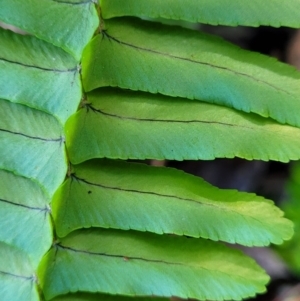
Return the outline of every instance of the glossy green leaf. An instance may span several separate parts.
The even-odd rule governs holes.
[[[179,20],[183,20],[195,23],[204,23],[214,25],[224,25],[235,26],[239,25],[250,26],[255,26],[264,25],[278,27],[283,26],[296,27],[300,27],[300,4],[299,0],[288,0],[284,1],[278,0],[272,0],[272,3],[258,0],[247,1],[217,0],[213,1],[209,0],[200,1],[196,0],[166,0],[162,1],[158,0],[127,0],[125,6],[123,0],[100,0],[101,4],[103,18],[109,18],[123,16],[136,16],[144,18],[161,18]]]
[[[218,38],[191,30],[156,24],[149,22],[123,18],[106,20],[106,30],[92,40],[85,49],[82,60],[83,68],[83,84],[86,91],[90,91],[98,87],[113,86],[134,90],[139,90],[194,99],[226,106],[247,112],[253,112],[266,117],[271,117],[282,123],[300,126],[300,73],[292,67],[256,53],[248,52]]]
[[[114,295],[104,294],[96,293],[98,294],[86,293],[78,293],[74,294],[69,294],[57,297],[51,300],[52,301],[100,301],[98,300],[105,301],[164,301],[171,300],[168,298],[148,297],[131,297]]]
[[[0,49],[0,98],[6,99],[16,103],[20,103],[49,113],[57,117],[62,124],[66,121],[69,116],[76,110],[81,98],[81,87],[78,63],[69,55],[62,50],[52,45],[37,39],[35,37],[18,35],[7,30],[0,29],[0,38],[1,42]]]
[[[90,0],[75,1],[71,0],[62,1],[58,0],[0,0],[0,20],[4,22],[18,27],[39,38],[62,48],[69,52],[79,61],[83,49],[94,33],[99,23],[95,6],[94,1]]]
[[[51,196],[62,182],[65,176],[67,168],[67,164],[65,156],[64,139],[63,130],[57,120],[46,113],[29,108],[25,106],[8,102],[4,100],[0,100],[0,159],[0,168],[36,181],[47,191]]]
[[[101,161],[93,161],[73,167],[73,176],[66,181],[56,193],[52,203],[53,213],[58,236],[64,236],[75,229],[92,227],[116,228],[126,230],[130,229],[154,232],[158,234],[169,233],[207,238],[214,240],[221,240],[231,243],[237,243],[250,246],[254,245],[261,246],[271,243],[282,243],[283,239],[290,239],[293,233],[292,223],[282,217],[283,213],[269,201],[253,194],[241,193],[231,190],[219,190],[201,179],[170,168],[160,168],[139,164],[105,160]]]
[[[14,247],[4,243],[0,241],[0,292],[1,300],[5,301],[9,300],[28,301],[40,301],[37,290],[36,285],[37,280],[32,266],[29,259],[24,252]]]
[[[45,256],[39,268],[39,277],[46,299],[50,299],[60,294],[79,291],[92,292],[101,292],[134,296],[154,295],[167,297],[172,296],[178,296],[184,298],[192,298],[218,300],[229,299],[238,300],[264,291],[268,277],[256,264],[253,260],[245,256],[240,252],[211,241],[187,238],[121,231],[95,230],[74,232],[63,240]]]
[[[0,230],[0,241],[2,241],[15,246],[27,253],[35,267],[37,267],[42,257],[50,247],[52,242],[52,229],[50,217],[50,208],[48,204],[50,200],[45,195],[41,188],[35,183],[25,178],[18,177],[8,172],[0,170]]]
[[[176,160],[191,159],[198,159],[209,160],[218,157],[224,157],[231,158],[235,156],[247,159],[276,160],[286,162],[291,159],[300,159],[300,132],[299,128],[279,124],[270,119],[263,118],[254,114],[245,114],[229,108],[178,98],[174,98],[144,93],[130,92],[113,89],[101,89],[88,95],[89,105],[78,112],[69,119],[66,125],[67,144],[69,157],[72,163],[76,164],[92,158],[149,159],[172,159]]]

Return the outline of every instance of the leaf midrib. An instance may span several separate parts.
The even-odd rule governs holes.
[[[49,213],[50,211],[50,207],[46,206],[43,208],[38,207],[34,207],[18,203],[11,201],[10,201],[3,199],[0,198],[0,202],[6,203],[12,205],[22,207],[30,210],[34,210],[42,212]]]
[[[241,213],[235,210],[227,208],[222,206],[218,206],[214,204],[201,202],[202,201],[198,201],[188,198],[184,198],[173,195],[163,194],[158,193],[149,191],[142,191],[133,189],[129,189],[118,187],[108,186],[101,184],[97,183],[93,183],[81,178],[80,178],[74,174],[73,173],[72,177],[79,181],[80,181],[87,184],[88,185],[99,187],[106,189],[115,190],[123,192],[130,192],[139,194],[154,195],[159,197],[163,197],[170,198],[182,201],[185,201],[197,204],[198,205],[210,207],[215,208],[218,210],[224,211],[231,212],[243,217],[247,217],[254,220],[260,224],[261,224],[261,221],[250,215],[244,214],[246,213],[242,214]]]
[[[106,112],[100,109],[95,108],[91,105],[87,105],[87,108],[89,108],[94,112],[96,112],[103,115],[108,116],[115,118],[130,120],[137,121],[156,122],[177,123],[194,123],[213,124],[222,125],[226,126],[235,127],[247,128],[253,130],[253,128],[251,127],[234,124],[227,123],[223,122],[212,121],[198,120],[182,120],[164,119],[144,118],[140,118],[127,116],[123,116],[116,114]]]
[[[85,250],[81,250],[66,246],[62,245],[63,244],[58,244],[57,247],[60,248],[74,252],[79,253],[81,253],[89,255],[99,256],[115,258],[121,258],[125,260],[138,260],[147,262],[158,263],[174,265],[179,265],[184,266],[185,264],[177,262],[171,262],[162,260],[154,259],[148,259],[140,257],[130,256],[115,254],[108,254],[104,252],[94,252]]]
[[[66,0],[51,0],[54,2],[66,4],[73,5],[82,5],[94,3],[96,2],[93,0],[86,0],[78,2],[70,2]]]
[[[49,139],[41,137],[33,136],[18,132],[10,131],[11,130],[1,129],[0,127],[0,132],[3,132],[15,135],[17,135],[25,137],[31,139],[39,140],[49,142],[58,142],[62,143],[64,142],[64,138],[62,136],[58,138],[51,138]]]
[[[0,270],[0,272],[1,274],[13,277],[20,278],[27,280],[31,280],[32,281],[34,280],[34,276],[24,276],[11,273],[3,271]]]
[[[256,78],[248,74],[240,72],[224,67],[205,62],[193,60],[188,58],[176,56],[168,53],[164,53],[156,50],[150,49],[132,44],[124,41],[122,41],[108,34],[106,30],[104,30],[100,33],[102,33],[102,37],[106,37],[111,41],[113,41],[119,44],[139,50],[152,53],[171,58],[186,61],[192,63],[199,64],[205,66],[207,66],[218,69],[223,70],[236,75],[245,77],[250,79],[254,81],[268,86],[277,91],[280,91],[296,99],[296,97],[288,91],[277,87],[265,81]]]
[[[173,262],[157,259],[149,259],[141,257],[137,257],[133,256],[116,254],[110,254],[99,252],[95,252],[84,250],[77,249],[72,247],[65,246],[61,243],[56,245],[57,249],[61,248],[61,249],[73,252],[92,256],[98,256],[123,259],[125,261],[135,260],[150,263],[163,264],[173,266],[181,266],[200,269],[203,270],[210,272],[214,272],[219,273],[226,276],[230,278],[234,278],[236,277],[243,280],[248,282],[250,278],[247,278],[241,275],[236,276],[232,274],[228,273],[223,270],[212,268],[206,267],[202,265],[200,265],[195,262],[190,263],[178,262]]]
[[[19,62],[14,61],[3,58],[0,57],[0,61],[1,61],[9,63],[14,64],[25,67],[37,69],[45,71],[56,72],[64,73],[65,72],[77,72],[78,70],[78,66],[74,67],[74,68],[62,70],[63,69],[56,69],[46,68],[38,66],[37,66],[26,64]]]

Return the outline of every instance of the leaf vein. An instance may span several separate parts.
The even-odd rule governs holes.
[[[148,262],[157,263],[161,263],[171,265],[183,265],[185,264],[174,262],[170,262],[162,260],[152,259],[148,259],[140,257],[130,256],[113,254],[109,254],[105,253],[88,251],[84,250],[80,250],[73,248],[61,245],[62,244],[57,244],[57,246],[63,249],[78,253],[81,253],[91,255],[116,258],[121,258],[127,261],[128,260],[136,260]]]
[[[79,181],[83,182],[89,185],[94,186],[100,187],[106,189],[121,191],[127,192],[138,193],[142,194],[153,195],[161,197],[174,198],[174,199],[186,201],[195,203],[201,205],[206,205],[208,206],[220,208],[221,207],[211,204],[205,204],[201,202],[196,201],[192,199],[179,197],[179,196],[163,194],[155,192],[147,191],[141,191],[133,189],[128,189],[117,187],[108,186],[101,184],[97,183],[93,183],[86,180],[78,177],[74,174],[72,174],[72,178],[74,178]]]
[[[56,72],[64,73],[67,72],[77,72],[79,70],[79,66],[77,66],[73,68],[64,70],[56,69],[47,68],[36,66],[26,64],[18,62],[13,61],[3,58],[0,57],[0,61],[2,61],[13,64],[19,65],[25,67],[37,69],[45,71]]]
[[[223,206],[203,202],[188,198],[183,198],[178,196],[172,195],[163,194],[155,192],[147,191],[141,191],[133,189],[126,189],[118,187],[107,186],[102,184],[97,183],[93,183],[86,180],[78,177],[74,174],[72,174],[72,178],[92,186],[100,187],[106,189],[121,191],[126,192],[130,192],[140,194],[151,195],[173,199],[194,203],[201,206],[205,206],[215,208],[222,211],[231,212],[243,217],[244,219],[249,218],[259,223],[263,223],[260,219],[250,215],[234,210],[231,208],[227,208]]]
[[[77,2],[73,3],[75,2],[70,2],[66,0],[52,0],[53,2],[66,4],[73,5],[83,5],[87,4],[96,3],[97,0],[88,0]]]
[[[33,276],[26,276],[18,275],[11,273],[3,271],[0,271],[0,273],[5,275],[14,277],[19,278],[25,279],[28,280],[33,280],[31,281],[35,280],[35,277]]]
[[[227,276],[227,277],[234,278],[234,275],[231,274],[226,271],[222,270],[214,270],[208,267],[206,267],[200,264],[200,266],[196,263],[195,265],[190,263],[172,262],[159,259],[147,259],[147,258],[131,256],[115,254],[110,254],[98,252],[94,252],[85,250],[79,250],[71,247],[65,246],[61,244],[56,244],[57,248],[60,248],[69,251],[77,253],[80,253],[93,256],[100,256],[114,258],[120,258],[124,260],[125,261],[135,260],[149,263],[166,264],[164,265],[175,266],[196,267],[206,271],[212,271],[220,273]],[[239,278],[248,280],[247,278],[239,274]]]
[[[16,206],[22,207],[27,209],[41,211],[50,212],[50,208],[47,206],[44,207],[46,208],[42,208],[29,206],[22,204],[17,203],[3,199],[0,198],[0,202],[2,202],[10,204]]]
[[[4,129],[1,129],[0,127],[0,131],[16,135],[19,135],[27,138],[39,140],[50,142],[62,142],[60,143],[64,142],[64,138],[62,137],[58,138],[48,139],[40,137],[31,136],[26,134],[21,133],[8,130]]]
[[[106,30],[102,30],[102,35],[110,40],[114,41],[122,45],[130,47],[135,49],[152,53],[167,57],[168,57],[180,60],[211,67],[214,68],[226,71],[234,74],[237,75],[245,77],[255,81],[266,85],[278,91],[280,91],[284,93],[293,97],[294,97],[294,95],[288,91],[280,88],[272,84],[254,77],[248,74],[230,69],[229,68],[216,65],[210,63],[193,60],[191,59],[170,54],[161,52],[156,50],[146,48],[131,44],[127,42],[122,41],[108,34]]]
[[[240,127],[245,128],[252,129],[254,128],[240,125],[214,121],[196,120],[181,120],[163,119],[143,118],[132,117],[126,116],[122,116],[115,114],[110,113],[103,111],[104,110],[94,108],[91,104],[87,104],[87,108],[89,108],[94,112],[100,113],[100,114],[116,118],[130,120],[138,121],[155,122],[177,123],[193,123],[214,124],[227,126],[234,127]]]

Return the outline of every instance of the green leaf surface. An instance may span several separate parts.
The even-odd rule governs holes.
[[[1,159],[0,164],[0,169],[6,170],[33,180],[39,183],[51,196],[62,182],[65,176],[67,168],[67,164],[65,154],[63,129],[55,118],[46,113],[17,104],[12,103],[4,100],[0,100],[0,155]]]
[[[16,300],[21,301],[40,301],[37,290],[36,285],[37,280],[32,266],[29,259],[24,252],[14,247],[4,243],[0,241],[0,292],[1,300],[6,301]]]
[[[9,61],[18,64],[30,65],[34,67],[46,69],[53,69],[58,70],[71,69],[75,68],[78,63],[75,59],[63,50],[48,43],[40,40],[33,36],[25,35],[20,35],[13,32],[9,30],[6,30],[1,28],[0,33],[1,40],[0,51],[1,59],[5,61]],[[21,47],[21,51],[17,49]]]
[[[52,241],[52,227],[49,213],[51,208],[48,206],[49,200],[40,187],[35,183],[25,178],[19,177],[5,171],[0,171],[0,231],[0,241],[13,245],[27,253],[30,258],[33,265],[36,268],[45,252],[50,248]]]
[[[224,25],[235,26],[239,25],[250,26],[255,26],[264,25],[278,27],[283,26],[296,27],[300,27],[300,4],[299,0],[289,0],[285,1],[277,0],[272,0],[272,2],[266,2],[258,0],[246,1],[218,0],[214,1],[208,0],[201,1],[195,0],[166,0],[162,1],[158,0],[127,0],[125,6],[123,0],[100,0],[103,19],[122,16],[135,16],[145,18],[161,18],[179,20],[183,20],[195,23],[204,23],[214,25]]]
[[[73,55],[79,61],[83,49],[87,43],[92,37],[97,27],[99,22],[95,6],[92,0],[72,1],[44,0],[0,0],[0,20],[4,22],[15,26],[39,38],[62,48]]]
[[[90,91],[98,87],[111,86],[118,86],[126,89],[147,91],[153,93],[161,93],[166,95],[183,97],[223,105],[247,112],[253,112],[266,117],[271,117],[282,123],[300,126],[300,117],[298,113],[300,109],[300,73],[292,67],[276,61],[272,58],[243,50],[219,38],[191,30],[127,18],[106,20],[106,30],[100,35],[95,36],[85,49],[82,60],[83,72],[83,84],[86,91]]]
[[[94,229],[89,231],[80,231],[74,232],[63,240],[45,256],[39,268],[39,277],[46,299],[48,300],[60,294],[79,291],[92,292],[99,292],[137,296],[155,295],[160,296],[178,296],[184,298],[192,298],[218,300],[230,299],[237,300],[264,291],[268,277],[254,261],[240,252],[211,241],[168,236],[161,236],[152,234]]]
[[[206,238],[251,246],[253,245],[262,246],[271,243],[282,243],[284,239],[290,239],[293,233],[293,227],[291,222],[283,218],[283,213],[269,201],[255,195],[229,190],[221,190],[212,186],[200,178],[192,176],[174,169],[151,167],[146,165],[106,160],[93,161],[73,167],[74,174],[59,189],[54,196],[52,205],[57,234],[63,236],[76,229],[92,227],[116,228],[126,230],[130,229],[154,232],[158,234],[171,233]]]
[[[263,118],[254,114],[247,114],[228,108],[185,99],[168,97],[146,93],[141,93],[112,89],[102,89],[88,94],[88,106],[80,110],[67,121],[66,128],[67,144],[69,157],[72,163],[77,164],[89,159],[102,157],[125,159],[172,159],[176,160],[193,159],[209,160],[219,157],[231,158],[235,156],[247,159],[276,160],[286,162],[291,159],[300,159],[300,132],[299,128],[279,124],[270,119]]]
[[[86,293],[77,293],[75,294],[69,294],[57,297],[53,299],[50,300],[53,301],[100,301],[98,300],[105,301],[164,301],[171,300],[168,298],[148,297],[133,297],[114,295],[104,294],[96,293],[98,294]]]
[[[53,115],[63,124],[71,114],[75,112],[81,99],[81,87],[78,63],[69,55],[62,50],[52,45],[37,39],[35,37],[18,35],[7,30],[0,29],[0,38],[1,42],[0,49],[0,97],[15,103],[20,103],[49,113]]]

